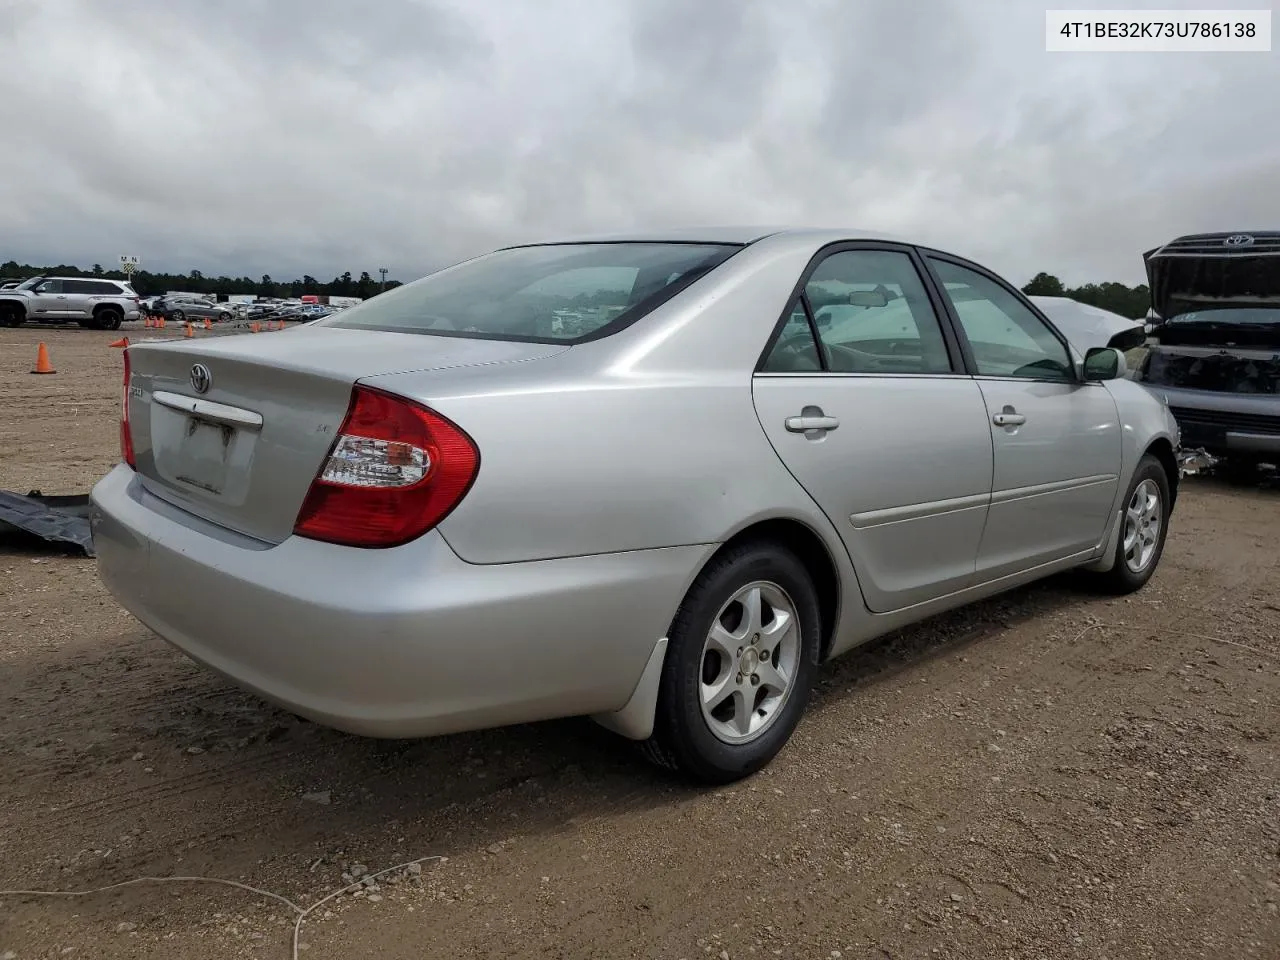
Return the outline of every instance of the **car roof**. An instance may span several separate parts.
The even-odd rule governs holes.
[[[707,243],[750,244],[766,238],[777,237],[791,238],[801,242],[823,244],[840,240],[884,240],[903,243],[913,242],[900,236],[873,229],[774,225],[709,225],[702,227],[683,227],[639,229],[623,232],[578,235],[510,245],[512,247],[575,243],[613,243],[632,242],[671,243]]]

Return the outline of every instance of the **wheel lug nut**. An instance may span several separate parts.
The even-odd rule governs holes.
[[[760,681],[758,674],[753,674],[751,677],[751,681],[752,685],[758,685]]]

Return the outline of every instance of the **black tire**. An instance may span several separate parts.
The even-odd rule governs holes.
[[[1112,569],[1096,576],[1097,585],[1106,592],[1119,595],[1135,592],[1145,585],[1158,567],[1167,538],[1171,508],[1171,494],[1169,478],[1163,465],[1154,455],[1146,454],[1140,459],[1122,502],[1121,530],[1118,537]],[[1127,561],[1125,541],[1129,523],[1126,517],[1139,487],[1148,481],[1154,482],[1159,498],[1158,513],[1160,521],[1153,552],[1143,567],[1137,571],[1131,569]]]
[[[182,323],[185,319],[185,313],[181,310],[175,310],[168,314],[168,320],[179,323]]]
[[[218,315],[217,322],[223,323],[228,322],[232,320],[232,315],[229,313],[223,312]]]
[[[5,304],[0,304],[0,326],[15,328],[23,325],[26,320],[26,315],[22,305],[7,303]]]
[[[785,548],[766,540],[738,545],[718,557],[702,571],[682,602],[670,630],[652,736],[641,747],[650,761],[706,784],[726,784],[748,776],[765,767],[786,744],[806,709],[819,664],[821,620],[820,607],[810,575],[801,560]],[[798,654],[788,692],[762,732],[746,743],[730,743],[715,734],[702,710],[700,693],[709,656],[705,644],[716,618],[740,589],[760,581],[779,588],[794,608],[799,626]],[[742,689],[754,698],[758,689],[746,684]]]
[[[95,312],[93,324],[94,329],[118,330],[123,320],[123,313],[116,307],[104,307]]]

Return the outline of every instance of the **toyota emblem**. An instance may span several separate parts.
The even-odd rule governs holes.
[[[1244,234],[1229,235],[1223,242],[1223,245],[1236,247],[1243,246],[1250,246],[1256,241],[1252,235]]]
[[[204,394],[209,390],[212,382],[212,376],[210,370],[203,363],[196,363],[191,367],[190,374],[190,381],[193,388],[197,393]]]

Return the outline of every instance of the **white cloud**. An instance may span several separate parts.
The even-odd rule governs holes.
[[[134,251],[158,269],[321,277],[387,266],[401,279],[509,241],[645,225],[790,221],[868,227],[913,236],[975,257],[1020,283],[1042,268],[1073,282],[1142,279],[1140,252],[1177,234],[1204,229],[1260,228],[1280,224],[1280,131],[1268,98],[1280,85],[1280,59],[1269,54],[1046,54],[1043,7],[1014,0],[774,0],[538,0],[222,0],[110,0],[31,0],[6,4],[0,22],[0,119],[8,143],[0,158],[5,259],[92,264]]]

